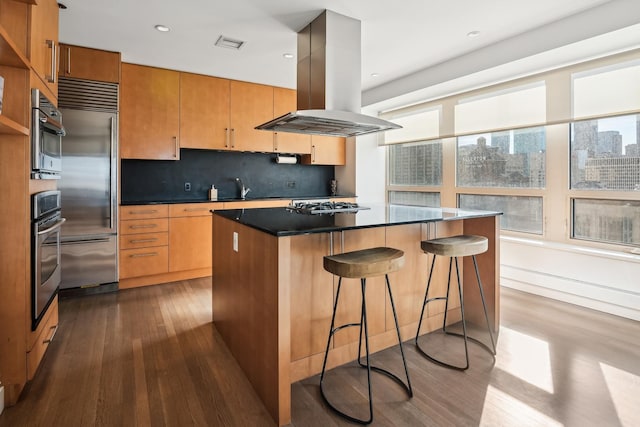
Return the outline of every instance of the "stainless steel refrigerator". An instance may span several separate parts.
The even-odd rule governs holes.
[[[117,167],[118,85],[70,79],[60,79],[59,104],[67,134],[62,141],[62,172],[58,187],[61,192],[62,215],[68,220],[62,230],[61,245],[61,289],[76,288],[86,288],[115,283],[118,279],[117,198]]]

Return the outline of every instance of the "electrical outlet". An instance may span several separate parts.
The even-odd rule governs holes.
[[[191,183],[189,182],[185,182],[184,185],[184,191],[186,192],[190,192],[191,190]]]
[[[296,182],[294,181],[287,181],[286,183],[286,187],[291,189],[295,188],[296,184]]]
[[[239,233],[235,232],[233,234],[233,250],[236,252],[238,252],[238,234]]]

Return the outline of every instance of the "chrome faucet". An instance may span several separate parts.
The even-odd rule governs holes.
[[[237,182],[240,187],[240,195],[243,200],[246,198],[246,194],[250,191],[250,188],[246,187],[240,178],[236,178],[235,181]]]

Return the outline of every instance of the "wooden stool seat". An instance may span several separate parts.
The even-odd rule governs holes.
[[[387,247],[372,248],[328,256],[324,256],[324,269],[333,274],[341,277],[350,278],[363,278],[384,275],[399,270],[404,264],[404,251]]]
[[[452,257],[460,257],[476,255],[488,251],[488,240],[485,236],[467,235],[457,235],[459,236],[446,237],[423,241],[421,243],[421,249],[426,253],[431,253],[436,255]]]

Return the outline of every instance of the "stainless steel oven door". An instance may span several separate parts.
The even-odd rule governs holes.
[[[33,286],[33,321],[32,328],[35,330],[39,322],[44,311],[55,295],[59,286],[61,277],[60,227],[66,220],[60,217],[60,212],[46,219],[34,223],[33,228],[33,276],[32,280]]]

